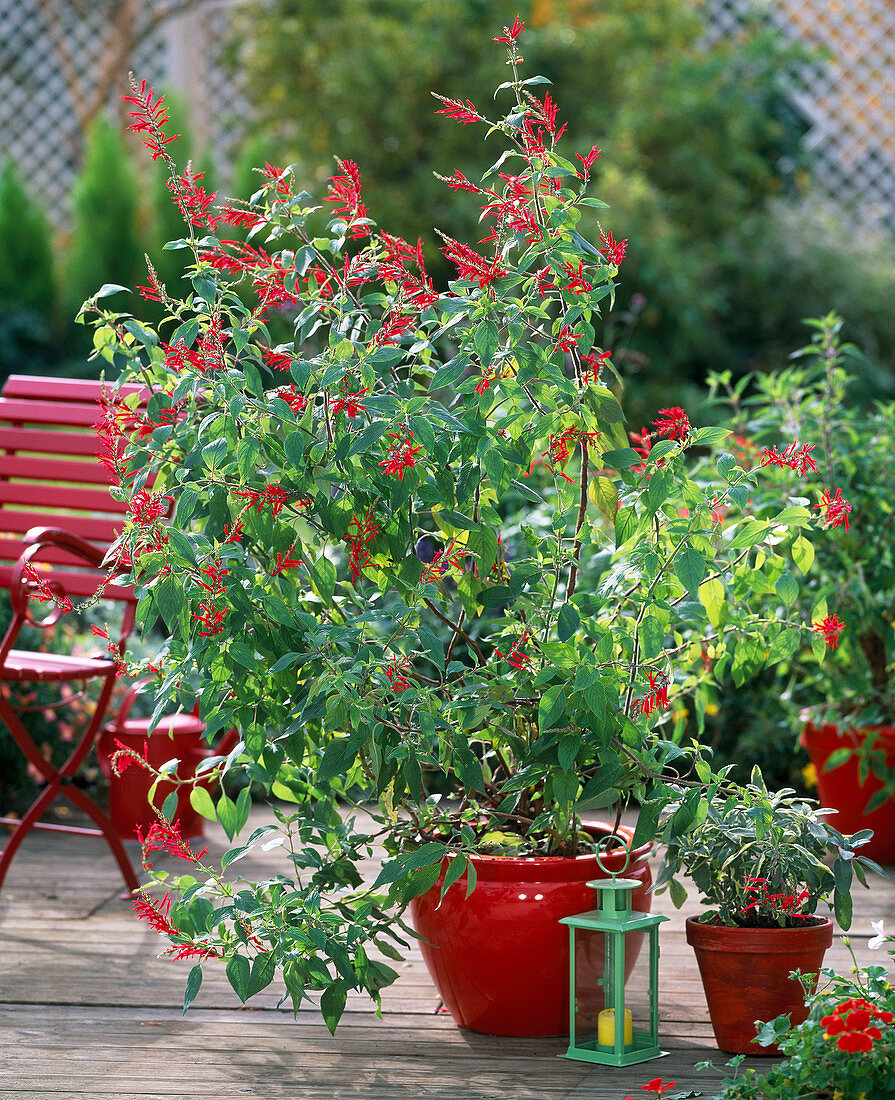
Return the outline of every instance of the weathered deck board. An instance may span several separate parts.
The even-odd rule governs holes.
[[[13,865],[0,901],[0,1099],[218,1100],[222,1097],[308,1098],[355,1097],[379,1100],[513,1097],[517,1100],[622,1100],[655,1075],[676,1081],[676,1090],[699,1089],[708,1097],[715,1093],[714,1075],[693,1068],[702,1059],[727,1060],[714,1047],[695,961],[683,938],[683,914],[673,910],[666,895],[655,898],[654,909],[673,918],[661,930],[661,1039],[667,1058],[637,1067],[615,1069],[559,1059],[565,1040],[492,1037],[463,1032],[438,1011],[438,998],[415,947],[399,969],[402,977],[384,993],[382,1021],[365,998],[353,996],[335,1037],[331,1037],[312,1007],[303,1008],[296,1021],[287,1007],[277,1009],[278,993],[266,991],[242,1009],[219,968],[208,964],[197,1003],[184,1018],[180,1010],[187,964],[156,957],[164,942],[133,918],[129,902],[120,898],[115,866],[100,842],[47,833],[29,836]],[[870,918],[895,921],[895,888],[891,880],[856,892],[852,939],[860,963],[874,958],[866,949]],[[236,865],[245,876],[276,866],[276,852]],[[827,957],[828,964],[845,970],[852,960],[838,938]],[[225,848],[224,834],[212,828],[208,839],[211,856]]]

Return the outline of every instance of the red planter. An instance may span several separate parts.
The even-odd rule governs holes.
[[[194,715],[181,713],[164,720],[157,730],[147,737],[148,721],[143,719],[121,719],[106,726],[97,745],[97,754],[101,769],[109,781],[109,816],[118,835],[124,839],[134,839],[138,827],[144,834],[158,818],[147,800],[154,777],[145,770],[132,765],[119,776],[112,774],[111,758],[118,749],[116,740],[143,757],[146,744],[145,757],[153,767],[158,768],[171,759],[179,759],[178,778],[192,779],[200,762],[209,756],[226,754],[235,742],[235,734],[231,735],[216,749],[209,748],[203,740],[204,724]],[[189,800],[190,787],[180,787],[177,808],[174,819],[185,839],[202,836],[204,819],[193,810]],[[155,804],[160,807],[169,793],[175,789],[171,783],[160,782],[155,797]]]
[[[865,815],[864,808],[870,799],[883,785],[872,773],[860,786],[857,757],[852,756],[846,762],[830,771],[824,771],[825,763],[833,752],[842,747],[855,748],[863,742],[868,731],[852,728],[841,733],[836,724],[826,724],[820,727],[807,723],[800,738],[815,768],[819,798],[822,806],[837,810],[836,816],[830,816],[830,824],[844,834],[851,834],[866,828],[873,829],[874,837],[859,849],[859,853],[881,863],[895,863],[895,799],[891,799],[870,813]],[[895,727],[877,727],[876,746],[884,751],[887,766],[895,768]]]
[[[545,1036],[569,1034],[569,938],[567,929],[558,919],[594,908],[596,893],[586,881],[605,877],[592,854],[573,858],[481,856],[471,857],[477,874],[476,888],[467,899],[467,875],[449,888],[439,908],[441,879],[428,892],[410,902],[414,928],[425,938],[420,947],[430,974],[448,1010],[461,1027],[481,1033],[517,1036]],[[649,843],[635,850],[623,875],[643,883],[632,895],[634,909],[649,912],[652,898],[647,892],[652,880],[648,861]],[[601,858],[610,871],[622,872],[623,854],[620,848]],[[587,967],[589,961],[576,957],[576,966]],[[633,968],[636,952],[627,961],[627,971]],[[630,844],[634,830],[622,829]],[[610,833],[609,824],[598,826],[600,832]]]
[[[788,976],[793,970],[818,975],[827,948],[832,944],[833,925],[831,921],[788,929],[777,928],[767,929],[735,928],[704,924],[691,917],[686,922],[687,941],[695,950],[716,1041],[720,1049],[729,1053],[768,1056],[780,1053],[777,1046],[764,1047],[752,1042],[756,1035],[755,1021],[770,1021],[788,1012],[794,1026],[808,1016],[801,984]]]

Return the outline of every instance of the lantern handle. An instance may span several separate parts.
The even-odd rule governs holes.
[[[630,847],[625,838],[616,833],[611,833],[601,838],[598,843],[595,858],[600,868],[606,876],[614,880],[621,875],[623,875],[629,864],[631,856]],[[614,841],[618,841],[624,849],[624,861],[620,869],[616,871],[610,871],[601,859],[601,853],[608,854],[608,849]]]

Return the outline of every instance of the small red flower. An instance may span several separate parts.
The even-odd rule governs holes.
[[[131,498],[128,507],[128,512],[133,522],[142,526],[148,526],[154,524],[167,517],[174,500],[171,496],[150,493],[145,490],[141,490]]]
[[[146,857],[153,851],[161,851],[176,859],[196,863],[207,853],[207,847],[198,853],[194,853],[186,839],[181,836],[179,823],[165,819],[151,823],[145,838],[138,826],[136,836],[142,847],[144,859],[143,866],[148,869],[151,865],[146,862]]]
[[[485,121],[484,117],[480,114],[471,102],[467,100],[465,105],[460,101],[437,95],[434,97],[438,99],[446,106],[435,112],[464,125],[469,123]]]
[[[839,641],[839,637],[845,625],[843,621],[836,615],[832,614],[821,620],[812,623],[812,630],[820,634],[824,637],[828,648],[837,648]]]
[[[413,432],[408,432],[408,436],[403,439],[396,433],[389,433],[390,437],[396,441],[388,447],[388,457],[379,463],[379,466],[384,467],[386,474],[393,475],[397,474],[399,481],[403,479],[403,474],[406,469],[416,467],[415,454],[423,448],[419,446],[413,447],[411,443],[413,436]]]
[[[277,352],[268,347],[264,347],[261,352],[264,362],[270,369],[280,371],[286,371],[290,370],[293,360],[292,355],[288,353]]]
[[[366,544],[373,540],[379,532],[379,526],[372,520],[372,513],[368,513],[362,523],[356,515],[353,516],[346,535],[345,540],[349,547],[349,567],[352,583],[355,583],[362,570],[371,564],[371,556]]]
[[[552,352],[559,350],[567,353],[577,346],[577,342],[583,338],[582,334],[574,333],[570,326],[564,324],[554,341]]]
[[[160,901],[154,902],[140,895],[134,899],[133,906],[135,912],[139,919],[146,921],[154,930],[162,934],[175,935],[179,934],[179,930],[172,924],[169,918],[171,902],[170,896],[167,892]]]
[[[348,392],[346,386],[343,393],[332,401],[332,412],[334,416],[343,410],[348,418],[357,418],[363,410],[365,412],[365,407],[359,400],[369,392],[369,388],[364,388],[356,392]]]
[[[151,152],[153,162],[160,156],[165,156],[170,161],[164,147],[177,139],[178,135],[165,136],[163,127],[169,122],[163,94],[153,101],[154,91],[143,79],[138,89],[135,81],[131,78],[132,95],[121,97],[122,101],[134,105],[137,109],[128,113],[133,122],[126,127],[132,132],[144,135],[140,140]]]
[[[582,164],[583,171],[577,171],[576,174],[580,179],[587,179],[590,173],[590,170],[596,159],[600,157],[601,151],[598,147],[593,146],[588,154],[584,157],[576,153],[576,157]]]
[[[525,24],[521,22],[517,13],[512,28],[504,27],[505,35],[491,39],[496,42],[503,42],[509,44],[513,43],[524,28]]]
[[[778,453],[775,446],[764,449],[760,458],[760,466],[773,465],[780,468],[788,467],[803,477],[807,471],[817,472],[817,466],[810,454],[815,446],[806,444],[799,447],[798,441],[793,441],[782,453]]]
[[[441,234],[442,238],[448,243],[441,249],[457,268],[460,278],[477,282],[481,290],[493,283],[496,278],[507,275],[507,270],[499,264],[496,256],[490,262],[467,245]]]
[[[665,709],[668,705],[668,683],[666,678],[661,674],[646,673],[649,687],[647,694],[640,699],[635,701],[632,708],[633,713],[647,716],[657,709]]]
[[[627,239],[617,242],[613,238],[612,233],[601,232],[600,240],[604,247],[597,250],[603,254],[610,263],[616,267],[620,265],[626,254],[627,244]]]
[[[822,527],[827,528],[844,526],[846,533],[850,530],[848,515],[852,509],[851,503],[841,497],[841,489],[837,488],[833,497],[828,489],[823,491],[821,502],[813,507],[822,512]]]
[[[411,662],[409,658],[405,657],[400,660],[396,657],[392,657],[392,663],[385,670],[385,674],[389,681],[394,691],[402,693],[412,686],[403,674],[410,668]]]
[[[652,425],[656,433],[670,439],[685,439],[692,429],[685,410],[680,407],[673,407],[659,410],[659,414]]]
[[[521,651],[521,647],[526,641],[529,636],[529,631],[526,630],[520,638],[515,641],[508,654],[504,655],[499,649],[495,649],[495,654],[499,657],[507,661],[507,663],[513,667],[521,670],[531,662],[531,657]]]

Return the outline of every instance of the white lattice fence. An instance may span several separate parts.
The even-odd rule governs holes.
[[[198,0],[190,5],[181,0],[0,0],[0,131],[3,155],[12,157],[45,204],[56,224],[64,224],[72,181],[80,162],[85,114],[107,99],[112,109],[119,109],[118,96],[126,91],[129,70],[157,88],[190,92],[191,124],[204,149],[214,149],[222,169],[227,166],[240,136],[235,121],[240,115],[242,100],[238,85],[225,72],[219,62],[231,0]]]
[[[810,153],[815,183],[836,204],[861,224],[883,226],[895,232],[895,2],[891,0],[702,0],[702,7],[709,25],[709,40],[738,33],[749,14],[757,15],[787,36],[823,48],[828,58],[794,73],[793,100],[810,127],[803,140]]]
[[[0,130],[3,152],[14,158],[58,223],[64,223],[71,182],[80,160],[82,128],[75,102],[87,103],[99,85],[109,87],[112,102],[125,87],[129,69],[156,86],[177,89],[190,101],[193,127],[203,148],[215,150],[218,170],[224,177],[239,140],[244,101],[239,84],[220,62],[232,0],[0,0]],[[804,141],[811,152],[818,187],[859,223],[895,228],[895,0],[696,0],[707,18],[709,40],[737,33],[749,13],[756,12],[786,35],[820,45],[830,52],[830,59],[794,73],[793,98],[800,114],[810,122]],[[112,30],[124,16],[133,16],[129,32],[135,46],[116,61]]]

